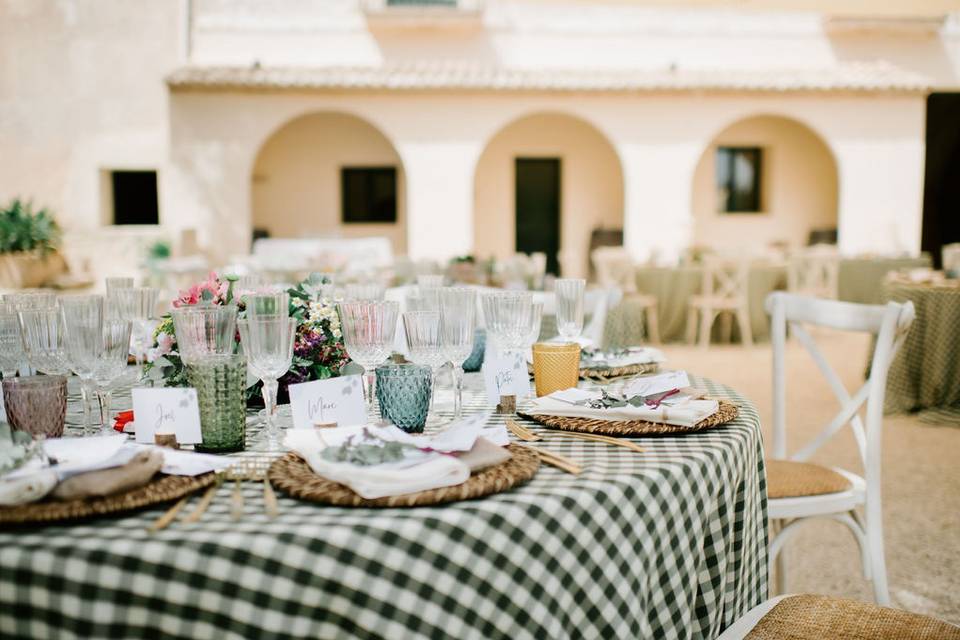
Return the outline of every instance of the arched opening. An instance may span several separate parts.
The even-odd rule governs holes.
[[[623,175],[618,155],[604,135],[587,122],[569,115],[545,113],[524,117],[509,124],[491,138],[479,159],[475,174],[474,223],[474,252],[479,257],[505,258],[518,251],[543,251],[548,254],[548,268],[558,266],[564,276],[587,276],[591,235],[595,230],[623,229]]]
[[[718,249],[761,248],[773,245],[795,248],[807,245],[813,232],[818,232],[817,238],[828,238],[838,225],[838,173],[833,154],[821,138],[804,124],[786,117],[763,115],[742,119],[728,126],[715,136],[700,158],[694,174],[692,199],[693,219],[693,245]]]
[[[406,223],[404,174],[401,159],[392,144],[379,130],[363,119],[344,113],[323,112],[301,116],[287,123],[272,134],[258,151],[251,178],[252,221],[255,234],[284,238],[385,236],[390,239],[395,253],[406,253]]]

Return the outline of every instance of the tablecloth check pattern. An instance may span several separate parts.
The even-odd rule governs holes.
[[[930,423],[945,423],[960,424],[960,286],[953,287],[889,282],[884,287],[886,299],[898,302],[913,301],[916,311],[916,319],[900,352],[891,365],[888,375],[885,410],[889,412],[920,411],[919,420]]]
[[[229,519],[229,488],[223,488],[199,524],[176,523],[152,536],[144,530],[162,510],[74,525],[0,533],[0,635],[7,637],[128,637],[231,638],[305,636],[323,638],[709,638],[767,597],[767,533],[765,478],[759,420],[753,404],[725,387],[697,379],[712,393],[738,402],[741,416],[728,426],[690,436],[641,439],[650,449],[644,454],[595,442],[550,437],[549,448],[584,463],[584,474],[575,477],[545,466],[529,484],[511,492],[442,507],[378,510],[335,508],[280,498],[280,515],[273,521],[263,516],[259,484],[245,487],[247,513],[239,523]],[[468,410],[481,411],[481,382],[478,376],[468,376]]]

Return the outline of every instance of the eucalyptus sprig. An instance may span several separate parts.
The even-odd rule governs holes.
[[[355,441],[356,436],[349,436],[342,445],[323,448],[320,456],[329,462],[346,463],[362,466],[371,466],[391,462],[397,462],[407,457],[407,453],[418,450],[414,445],[385,440],[372,433],[368,428],[364,428],[359,441]]]

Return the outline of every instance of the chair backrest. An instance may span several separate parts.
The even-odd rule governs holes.
[[[746,303],[748,293],[750,260],[745,258],[738,258],[713,255],[704,256],[704,264],[701,287],[701,294],[705,296]]]
[[[637,292],[635,265],[628,251],[623,247],[606,246],[597,248],[590,254],[596,271],[596,277],[598,285],[604,288],[618,288],[625,293],[633,293]]]
[[[888,302],[884,305],[868,305],[827,300],[774,291],[766,300],[766,309],[771,318],[771,337],[773,349],[773,388],[774,408],[773,431],[773,455],[777,458],[788,458],[786,450],[786,385],[785,354],[787,327],[809,352],[841,405],[840,411],[813,440],[791,455],[790,460],[804,461],[849,423],[858,446],[868,485],[876,494],[879,487],[881,434],[887,374],[892,360],[902,345],[915,317],[913,304]],[[875,342],[868,381],[851,396],[812,338],[802,325],[812,325],[846,331],[874,334]],[[866,423],[861,419],[860,409],[866,403]]]
[[[812,296],[820,298],[837,299],[839,264],[839,255],[834,246],[818,245],[795,253],[790,256],[787,264],[788,290],[792,293]]]

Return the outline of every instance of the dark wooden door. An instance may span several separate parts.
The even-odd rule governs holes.
[[[515,169],[516,251],[525,253],[542,252],[547,255],[547,271],[559,275],[558,256],[560,245],[560,202],[561,166],[559,158],[516,158]]]
[[[944,244],[960,241],[960,93],[935,93],[927,97],[926,152],[922,233],[921,247],[932,254],[936,267],[941,268],[941,249]]]

